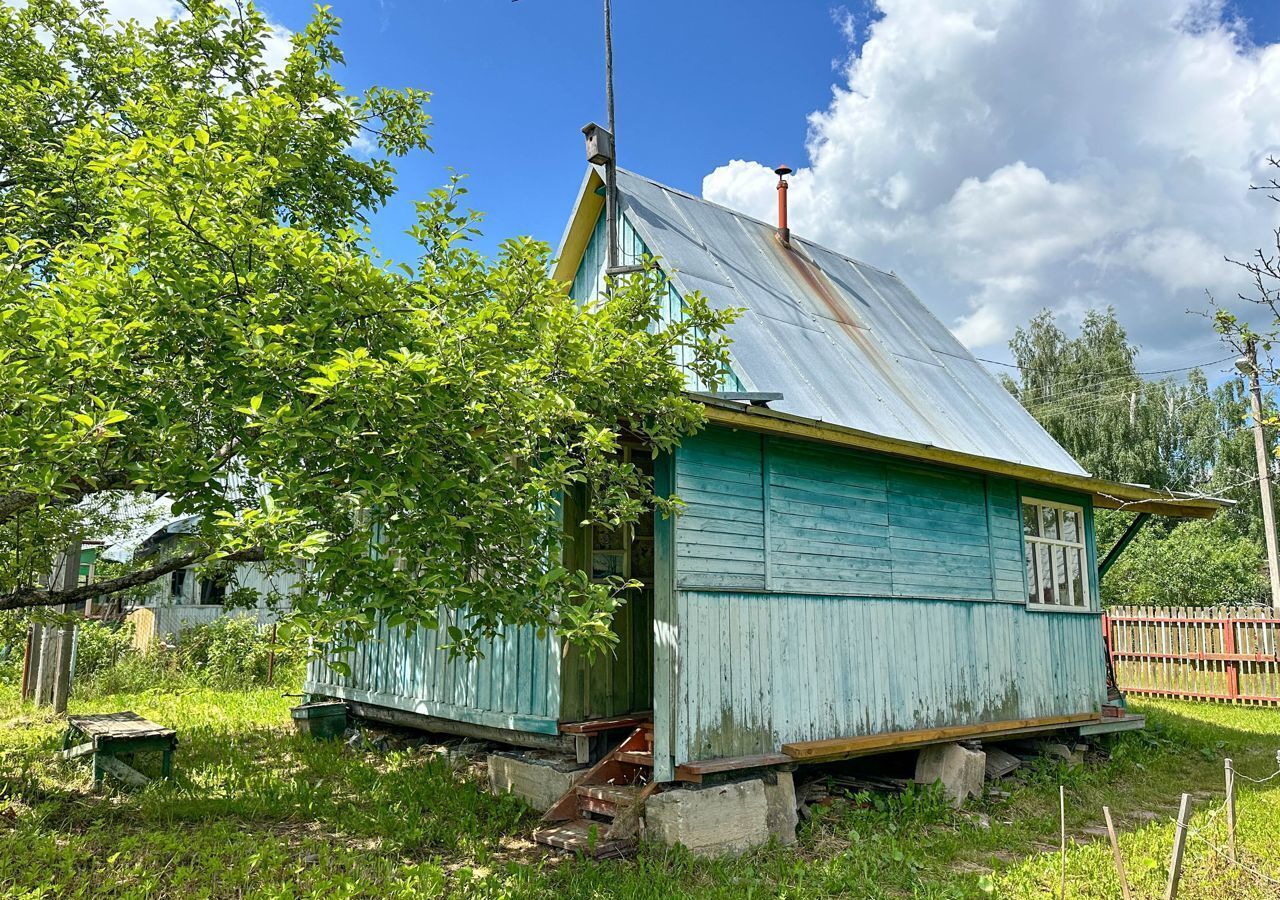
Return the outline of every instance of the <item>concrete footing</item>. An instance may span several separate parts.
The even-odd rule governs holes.
[[[980,797],[983,791],[985,776],[985,753],[956,743],[926,746],[920,750],[917,759],[915,781],[926,785],[941,781],[946,795],[954,807],[959,808],[970,797]]]
[[[771,772],[761,778],[723,784],[665,791],[648,798],[645,805],[645,837],[649,840],[670,845],[681,844],[695,855],[707,857],[735,856],[768,843],[771,837],[784,844],[794,843],[797,820],[794,783],[790,772]]]
[[[766,774],[763,778],[766,798],[767,817],[767,825],[770,835],[783,845],[795,844],[798,821],[797,804],[792,771],[775,771]]]
[[[768,842],[768,806],[763,781],[757,779],[692,789],[677,789],[660,793],[648,798],[645,805],[645,837],[656,842],[671,845],[680,844],[696,855],[708,857],[735,856]]]
[[[536,810],[544,812],[557,802],[588,770],[571,759],[514,752],[500,752],[489,755],[487,760],[491,792],[496,794],[509,793],[515,794]]]

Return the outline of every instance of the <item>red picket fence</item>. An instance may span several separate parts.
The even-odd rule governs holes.
[[[1103,614],[1104,635],[1118,687],[1127,694],[1224,701],[1256,705],[1280,704],[1280,615],[1268,608],[1215,607],[1198,608],[1112,607]]]

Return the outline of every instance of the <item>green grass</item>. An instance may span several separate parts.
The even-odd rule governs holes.
[[[1170,703],[1144,703],[1153,728],[1115,741],[1109,762],[1100,758],[1075,771],[1040,763],[1006,801],[987,801],[957,815],[926,790],[901,798],[864,797],[823,807],[793,848],[768,847],[735,861],[696,861],[682,851],[649,846],[625,863],[547,858],[527,841],[536,818],[515,799],[484,794],[481,774],[428,749],[378,755],[297,737],[288,729],[288,700],[271,691],[226,692],[187,687],[78,699],[72,711],[132,710],[180,730],[175,781],[134,792],[93,793],[87,764],[54,760],[62,729],[55,719],[20,705],[8,691],[0,699],[0,897],[396,897],[403,896],[595,898],[600,897],[1039,897],[1058,891],[1057,786],[1066,783],[1068,802],[1068,897],[1117,897],[1118,891],[1107,841],[1087,830],[1101,825],[1103,803],[1114,809],[1137,897],[1161,895],[1179,793],[1197,793],[1197,828],[1221,800],[1222,756],[1232,754],[1240,771],[1258,778],[1274,772],[1280,739],[1280,711]],[[1241,785],[1240,832],[1245,864],[1280,879],[1280,781],[1279,777],[1265,786]],[[1189,844],[1181,897],[1275,897],[1280,888],[1226,864],[1197,839]],[[1209,839],[1223,844],[1220,815],[1206,827]]]

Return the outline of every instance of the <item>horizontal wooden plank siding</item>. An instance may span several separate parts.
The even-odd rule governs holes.
[[[675,476],[675,492],[688,506],[679,518],[676,532],[679,585],[685,587],[724,586],[763,589],[765,585],[765,550],[761,436],[711,429],[697,436],[679,453]]]
[[[1013,604],[745,592],[679,591],[681,675],[677,692],[676,762],[771,753],[787,742],[819,740],[974,723],[1098,713],[1105,698],[1104,649],[1097,616],[1029,612]]]
[[[1010,479],[921,466],[871,454],[746,432],[712,428],[687,441],[676,454],[676,492],[687,505],[676,526],[677,587],[686,589],[761,590],[827,595],[984,600],[1024,604],[1026,596],[1019,486]],[[1087,506],[1087,498],[1071,496],[1063,498]],[[1085,510],[1091,538],[1091,515]]]
[[[392,629],[379,624],[374,640],[360,643],[354,652],[343,659],[352,669],[349,675],[340,674],[321,660],[311,661],[304,687],[305,693],[339,697],[428,715],[499,728],[555,734],[560,711],[560,647],[553,635],[539,638],[532,627],[507,627],[499,639],[482,642],[483,659],[452,658],[440,646],[448,641],[438,631],[420,628],[408,635],[402,625]],[[446,627],[460,612],[444,611]]]

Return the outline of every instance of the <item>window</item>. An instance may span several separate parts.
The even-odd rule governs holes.
[[[1085,543],[1084,512],[1081,507],[1027,498],[1023,500],[1022,509],[1025,557],[1029,605],[1083,609],[1091,608],[1088,571],[1088,556]]]

